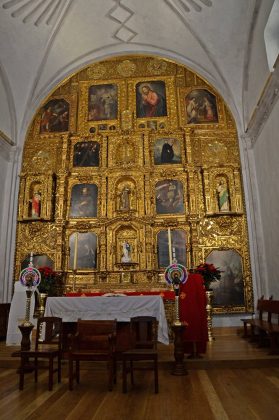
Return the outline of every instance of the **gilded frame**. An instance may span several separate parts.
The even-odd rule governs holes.
[[[222,265],[218,264],[218,259],[210,258],[210,256],[214,251],[225,253],[234,252],[238,256],[241,261],[242,267],[243,293],[244,300],[243,304],[229,304],[224,302],[218,305],[214,305],[214,298],[213,301],[213,313],[217,314],[240,313],[253,311],[253,301],[252,284],[252,280],[250,272],[249,253],[247,247],[239,248],[231,248],[223,246],[224,247],[203,248],[202,252],[203,254],[203,261],[211,263],[218,267],[222,270]],[[225,279],[221,279],[221,281],[212,284],[212,287],[219,287]],[[225,290],[231,289],[229,290],[233,291],[236,286],[231,285],[230,288],[227,285]],[[225,269],[221,274],[222,278],[228,272]],[[235,268],[232,261],[231,265],[235,271]]]
[[[153,211],[154,216],[157,220],[164,219],[174,219],[185,222],[187,218],[188,210],[188,203],[187,196],[188,186],[188,182],[185,176],[181,171],[177,170],[166,169],[161,171],[155,175],[151,182],[152,193]],[[178,181],[182,184],[183,190],[183,197],[184,209],[183,213],[157,213],[156,208],[156,187],[157,183],[164,180],[173,181]]]
[[[67,194],[68,194],[67,207],[67,219],[71,221],[72,221],[97,220],[101,215],[101,204],[100,206],[101,198],[101,194],[100,181],[99,176],[96,175],[92,181],[92,177],[88,177],[88,175],[85,177],[81,176],[77,178],[71,178],[69,181],[68,187],[69,187]],[[70,212],[71,210],[71,206],[72,190],[74,186],[81,185],[85,185],[96,185],[98,194],[96,210],[96,216],[90,216],[84,217],[72,216]]]
[[[42,220],[47,220],[49,221],[53,219],[53,212],[54,212],[52,196],[53,196],[53,190],[54,182],[52,174],[46,175],[42,175],[29,173],[28,175],[24,174],[21,175],[22,182],[21,183],[21,189],[19,197],[19,220],[30,221],[34,222]],[[34,218],[30,215],[30,211],[31,191],[35,184],[39,186],[40,194],[40,215]]]
[[[186,158],[185,137],[183,132],[179,131],[177,132],[159,132],[155,134],[154,133],[150,134],[149,139],[149,143],[150,157],[151,165],[155,168],[153,169],[159,171],[166,167],[173,168],[184,168],[187,162]],[[155,164],[155,154],[154,149],[158,140],[163,140],[165,139],[174,139],[178,141],[180,146],[180,150],[181,162],[173,163],[165,163]]]
[[[131,111],[135,117],[137,129],[141,130],[150,131],[154,131],[155,127],[153,129],[152,124],[156,124],[156,130],[158,129],[164,131],[169,130],[174,127],[177,127],[176,97],[175,86],[175,78],[168,76],[156,76],[152,77],[148,77],[135,79],[128,81],[128,91],[129,105]],[[140,83],[145,83],[158,82],[161,81],[165,83],[166,95],[167,115],[159,117],[144,117],[136,118],[136,86]]]
[[[48,138],[60,136],[65,133],[76,132],[76,125],[77,103],[77,97],[76,93],[67,94],[55,95],[50,97],[42,104],[36,117],[34,123],[34,136],[38,136],[41,138]],[[40,133],[40,126],[42,111],[43,107],[51,100],[65,100],[69,105],[69,126],[67,131],[63,132],[59,131],[55,132],[56,131]]]
[[[139,133],[132,135],[117,136],[113,135],[108,136],[108,167],[118,167],[120,170],[124,168],[134,169],[136,167],[141,168],[143,164],[143,146],[142,139]]]
[[[232,167],[228,168],[228,166],[224,172],[224,168],[220,167],[214,168],[204,169],[203,174],[203,181],[204,185],[205,197],[206,214],[208,215],[219,215],[219,216],[227,214],[243,214],[243,207],[241,189],[241,184],[240,175],[239,171]],[[222,211],[221,210],[218,205],[218,186],[220,178],[226,180],[227,188],[228,192],[229,208]]]
[[[126,99],[126,86],[125,82],[118,79],[102,80],[97,80],[81,81],[79,84],[79,94],[80,102],[79,100],[78,121],[78,130],[81,135],[87,136],[91,133],[99,134],[103,132],[107,133],[108,132],[112,133],[120,128],[120,124],[121,110],[123,109]],[[88,105],[89,95],[89,91],[90,87],[95,86],[101,86],[104,85],[117,85],[117,99],[118,107],[117,118],[112,119],[100,120],[97,121],[89,120]]]
[[[71,137],[70,161],[70,165],[72,173],[82,174],[87,175],[89,171],[93,173],[100,170],[100,169],[103,165],[103,141],[102,136],[90,136],[86,137]],[[74,166],[74,152],[75,146],[79,143],[88,143],[90,142],[95,142],[99,144],[99,165],[97,166]]]
[[[179,107],[180,123],[182,127],[190,127],[197,128],[205,130],[212,129],[213,126],[217,128],[225,124],[225,118],[224,114],[225,114],[222,102],[219,97],[216,91],[213,90],[213,88],[203,85],[199,85],[197,86],[193,86],[185,88],[179,88]],[[216,99],[216,103],[218,118],[218,122],[199,123],[191,124],[187,123],[186,112],[185,99],[193,90],[207,90],[210,94],[214,95]]]

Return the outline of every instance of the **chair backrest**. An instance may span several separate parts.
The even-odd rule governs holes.
[[[62,340],[62,318],[56,317],[42,317],[38,318],[37,325],[37,330],[36,337],[35,348],[38,349],[39,345],[56,345],[59,350],[61,350]]]
[[[148,316],[140,316],[136,317],[132,317],[130,321],[131,342],[132,348],[145,349],[156,349],[157,345],[157,341],[158,323],[156,317]]]
[[[83,320],[79,319],[77,322],[77,335],[76,346],[81,350],[105,350],[109,347],[115,349],[116,338],[116,334],[117,320]]]

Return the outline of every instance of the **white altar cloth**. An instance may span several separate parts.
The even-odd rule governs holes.
[[[54,316],[61,317],[64,322],[75,322],[79,319],[102,319],[107,320],[116,319],[120,322],[129,322],[131,317],[140,316],[154,316],[158,321],[158,341],[169,345],[168,327],[165,312],[163,300],[161,296],[115,296],[111,297],[97,296],[95,297],[48,297],[45,310],[45,316]]]

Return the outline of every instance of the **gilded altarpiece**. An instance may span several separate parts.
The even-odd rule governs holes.
[[[53,263],[54,269],[64,274],[64,291],[160,290],[166,287],[163,276],[167,258],[165,239],[173,237],[173,252],[189,269],[205,261],[219,264],[225,274],[216,293],[218,299],[214,307],[216,313],[249,311],[254,307],[246,220],[236,128],[230,113],[220,95],[201,77],[184,67],[169,61],[150,57],[131,56],[112,59],[91,65],[77,73],[60,85],[42,104],[29,129],[25,144],[20,182],[15,273],[18,278],[22,262],[31,252],[48,257]]]

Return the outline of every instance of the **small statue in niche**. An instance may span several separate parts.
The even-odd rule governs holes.
[[[32,198],[30,199],[31,207],[31,217],[35,219],[40,218],[41,214],[41,193],[38,191],[34,191]]]
[[[129,187],[127,186],[125,186],[122,190],[120,194],[120,202],[119,209],[122,210],[130,210],[131,205],[130,200],[131,191]]]
[[[230,211],[229,194],[229,193],[226,180],[224,179],[226,178],[220,178],[219,182],[217,186],[217,190],[218,206],[220,212],[226,212]]]
[[[122,244],[122,250],[123,256],[122,254],[121,262],[122,262],[126,263],[131,262],[131,245],[125,240]]]

